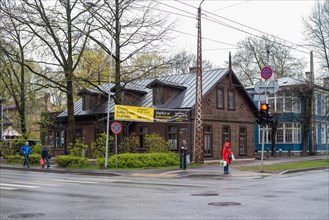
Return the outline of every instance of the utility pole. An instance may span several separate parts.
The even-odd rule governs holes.
[[[310,93],[311,107],[310,113],[311,115],[311,121],[310,119],[311,125],[311,145],[309,149],[309,154],[316,154],[316,131],[315,129],[316,125],[315,110],[315,106],[314,87],[314,68],[313,55],[313,51],[311,51],[310,54],[310,87],[311,95]]]
[[[198,27],[197,49],[197,62],[196,85],[196,94],[195,117],[195,125],[194,146],[194,163],[204,164],[204,142],[203,125],[203,121],[202,98],[202,49],[201,26],[201,4],[205,1],[203,0],[202,1],[199,6],[198,11],[198,24],[197,29]]]

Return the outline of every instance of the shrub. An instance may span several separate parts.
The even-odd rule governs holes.
[[[94,158],[100,158],[105,157],[106,149],[106,135],[107,134],[103,133],[97,138],[96,142],[93,142],[91,146],[92,152],[93,159]],[[109,149],[108,149],[110,153],[110,146],[112,146],[113,138],[113,136],[109,136],[109,144],[108,142]]]
[[[148,150],[147,152],[151,153],[156,152],[167,152],[170,150],[170,146],[169,143],[166,142],[165,139],[158,134],[154,133],[150,134],[146,134],[145,137],[145,146]]]
[[[32,153],[32,154],[36,154],[40,155],[41,153],[42,147],[41,143],[37,142],[39,143],[37,143],[33,146]]]
[[[76,142],[74,145],[70,144],[69,143],[70,155],[78,157],[85,157],[85,155],[88,145],[85,145],[83,141],[83,138],[78,138],[77,137]]]
[[[22,164],[24,160],[24,156],[18,155],[10,155],[8,156],[7,157],[7,162],[9,163],[18,164]],[[39,164],[39,161],[41,156],[37,154],[32,154],[30,155],[29,156],[29,161],[30,165],[35,165]]]
[[[130,136],[126,137],[124,137],[123,141],[119,144],[118,149],[120,153],[136,153],[139,145],[139,138],[137,134],[136,133],[132,133]]]
[[[8,155],[6,156],[7,162],[7,163],[18,164],[22,164],[24,159],[24,157],[19,155]]]
[[[179,156],[174,153],[171,152],[167,153],[156,153],[134,154],[118,154],[117,156],[118,164],[118,168],[136,168],[155,167],[159,167],[178,166],[179,164]],[[116,168],[116,156],[114,155],[109,158],[108,165],[109,168]],[[105,162],[105,158],[100,158],[96,160],[96,162],[99,168],[104,168]]]
[[[89,160],[86,158],[79,157],[70,155],[59,155],[61,156],[56,156],[54,159],[56,163],[59,167],[64,167],[79,168],[88,167],[89,165]]]

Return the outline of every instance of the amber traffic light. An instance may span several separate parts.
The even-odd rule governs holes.
[[[268,104],[264,103],[260,105],[260,109],[264,111],[267,111],[268,109]]]

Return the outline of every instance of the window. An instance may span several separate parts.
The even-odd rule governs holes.
[[[239,155],[243,156],[247,155],[247,133],[246,135],[247,129],[245,128],[240,128],[239,135]]]
[[[285,103],[284,108],[284,112],[292,112],[292,98],[290,97],[286,97],[284,101]]]
[[[264,142],[265,143],[271,143],[272,141],[272,129],[270,127],[266,126],[262,126],[261,128],[260,126],[259,135],[259,142],[261,145],[262,141],[262,136],[264,131],[265,131]]]
[[[148,128],[146,127],[139,127],[139,134],[140,144],[140,148],[143,149],[145,148],[145,134],[149,133],[148,132]]]
[[[172,150],[178,150],[178,141],[177,136],[178,138],[177,131],[177,126],[168,126],[167,129],[168,141],[170,144],[171,151]]]
[[[160,105],[164,104],[164,91],[163,87],[157,87],[153,88],[153,104],[156,105]]]
[[[205,156],[211,156],[212,154],[212,127],[210,126],[205,126],[204,135],[204,152]]]
[[[48,132],[44,134],[45,146],[49,146],[53,147],[53,132],[54,131],[50,130]]]
[[[226,139],[230,141],[230,127],[226,126],[223,126],[222,137],[222,146],[223,146],[226,140]]]
[[[283,112],[284,101],[283,97],[277,97],[276,100],[276,112]]]
[[[81,139],[82,137],[82,133],[81,129],[77,129],[76,132],[76,139]]]
[[[326,126],[325,125],[321,125],[321,143],[324,144],[326,143]]]
[[[297,123],[279,123],[277,129],[276,139],[276,143],[280,144],[285,143],[301,143],[301,124]],[[259,136],[259,143],[262,143],[262,133],[265,128],[265,143],[271,143],[272,139],[271,132],[272,129],[267,127],[260,127]]]
[[[91,96],[89,95],[84,95],[83,98],[83,110],[90,110],[91,108]]]
[[[63,130],[58,130],[60,131],[56,131],[55,147],[64,147],[64,146],[65,142],[64,144],[65,136],[65,131]]]
[[[217,108],[224,108],[224,98],[223,89],[221,88],[217,88]]]
[[[292,112],[299,113],[301,113],[301,103],[299,98],[295,97],[293,98],[292,99]]]
[[[233,110],[235,109],[234,100],[234,92],[233,90],[229,90],[228,93],[228,108],[229,110]]]

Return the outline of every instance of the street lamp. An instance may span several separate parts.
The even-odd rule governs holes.
[[[113,38],[112,36],[110,45],[111,45],[110,49],[111,55],[110,60],[109,77],[108,97],[107,114],[107,118],[106,139],[106,145],[105,162],[105,168],[107,168],[108,164],[108,151],[109,145],[108,147],[109,139],[109,123],[110,111],[111,93],[111,83],[112,73],[111,68],[112,70],[112,64],[113,44]],[[115,16],[112,16],[112,26],[110,27],[113,27],[114,20],[113,17]]]
[[[110,116],[111,98],[111,86],[112,70],[111,72],[112,67],[113,43],[113,37],[111,37],[110,48],[110,55],[111,53],[110,60],[109,76],[108,91],[108,101],[107,110],[106,129],[106,143],[105,162],[105,168],[107,168],[108,164],[108,158],[109,140],[109,130],[110,125],[109,124],[110,120]],[[115,19],[115,15],[111,15],[111,18],[109,23],[111,24],[111,31],[113,34],[113,28]],[[95,3],[91,2],[87,2],[86,5],[88,6],[88,10],[89,8],[98,7]],[[107,20],[105,20],[105,25],[107,22]],[[102,18],[104,17],[100,16],[101,19],[104,19]],[[98,14],[95,10],[94,12],[97,14]]]

